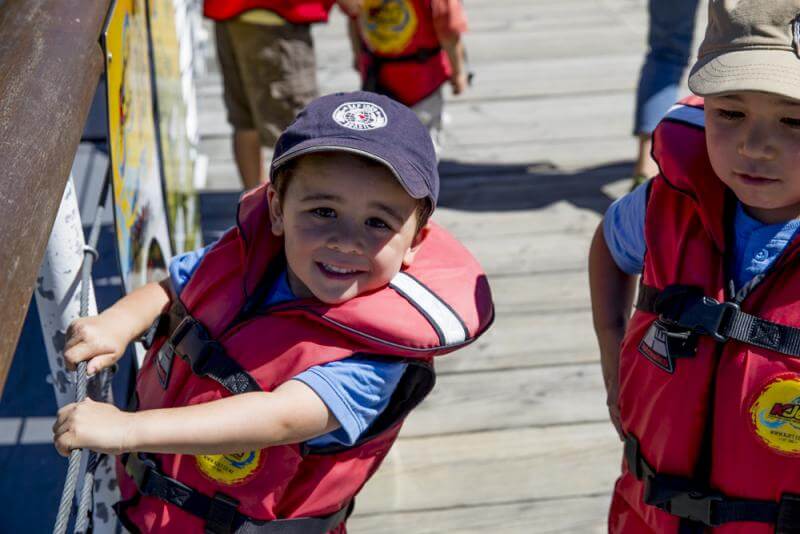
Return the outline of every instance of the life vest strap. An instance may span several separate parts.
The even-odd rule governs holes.
[[[215,534],[325,534],[345,521],[352,511],[352,501],[335,513],[324,517],[308,517],[265,521],[254,519],[237,511],[238,501],[222,493],[217,493],[214,497],[210,497],[166,475],[161,471],[153,458],[148,455],[131,453],[123,461],[126,471],[132,477],[140,494],[158,498],[204,520],[206,533]],[[117,508],[124,510],[124,505]]]
[[[199,376],[206,376],[217,382],[232,394],[238,394],[255,391],[263,391],[256,380],[233,359],[226,352],[223,346],[209,335],[205,327],[191,316],[186,315],[159,349],[158,358],[162,360],[171,360],[176,354],[189,364],[193,373]],[[167,321],[172,321],[165,315]]]
[[[800,534],[800,495],[784,494],[779,502],[769,501],[731,498],[702,486],[698,482],[687,477],[658,473],[644,458],[641,453],[638,440],[631,433],[625,437],[624,455],[629,471],[635,478],[644,482],[644,503],[658,508],[663,511],[684,519],[698,522],[710,527],[716,527],[726,523],[747,521],[766,523],[775,523],[775,534]]]
[[[716,341],[722,343],[732,339],[751,345],[775,351],[788,356],[800,357],[800,328],[773,322],[741,311],[739,304],[732,302],[720,302],[703,294],[702,288],[683,285],[670,285],[662,290],[641,283],[636,308],[642,311],[657,314],[668,324],[685,329],[687,333],[693,333],[712,337]]]
[[[380,63],[397,63],[410,62],[423,63],[436,56],[442,51],[442,47],[437,47],[421,48],[412,53],[398,56],[381,56],[374,54],[362,40],[362,51],[367,55],[368,55],[371,61],[376,61]]]
[[[392,56],[388,57],[375,55],[363,42],[361,48],[364,54],[369,57],[365,76],[362,85],[362,90],[380,93],[396,98],[396,95],[387,87],[380,83],[380,74],[383,66],[387,64],[410,63],[417,63],[422,64],[435,57],[442,51],[441,47],[426,48],[422,48],[413,53],[400,56]]]

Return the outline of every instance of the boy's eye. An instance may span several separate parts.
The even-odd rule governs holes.
[[[792,128],[800,129],[800,118],[797,118],[785,117],[781,119],[781,122]]]
[[[741,119],[745,117],[744,113],[737,111],[722,109],[718,109],[717,112],[720,117],[726,120],[732,120],[730,121]]]
[[[376,228],[383,229],[389,229],[389,225],[382,220],[378,218],[373,217],[366,220],[366,225]]]
[[[323,218],[331,218],[336,217],[336,211],[331,208],[321,207],[311,209],[311,213],[315,216]]]

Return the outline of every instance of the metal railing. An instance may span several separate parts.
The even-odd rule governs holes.
[[[39,268],[97,84],[104,67],[103,51],[98,43],[111,0],[0,0],[0,245],[0,384],[1,395],[30,301]]]

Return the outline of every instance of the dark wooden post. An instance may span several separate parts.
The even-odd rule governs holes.
[[[30,300],[43,254],[80,139],[85,120],[104,64],[99,38],[109,6],[109,0],[6,0],[0,3],[0,395],[3,388]]]

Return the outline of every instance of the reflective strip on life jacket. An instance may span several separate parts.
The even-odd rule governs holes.
[[[437,333],[441,344],[445,346],[460,344],[467,340],[468,330],[459,316],[444,302],[434,293],[413,277],[403,272],[399,272],[388,285],[405,298],[426,318]]]
[[[687,105],[677,104],[670,108],[664,117],[665,120],[669,120],[686,123],[701,128],[705,126],[705,118],[703,109]]]

